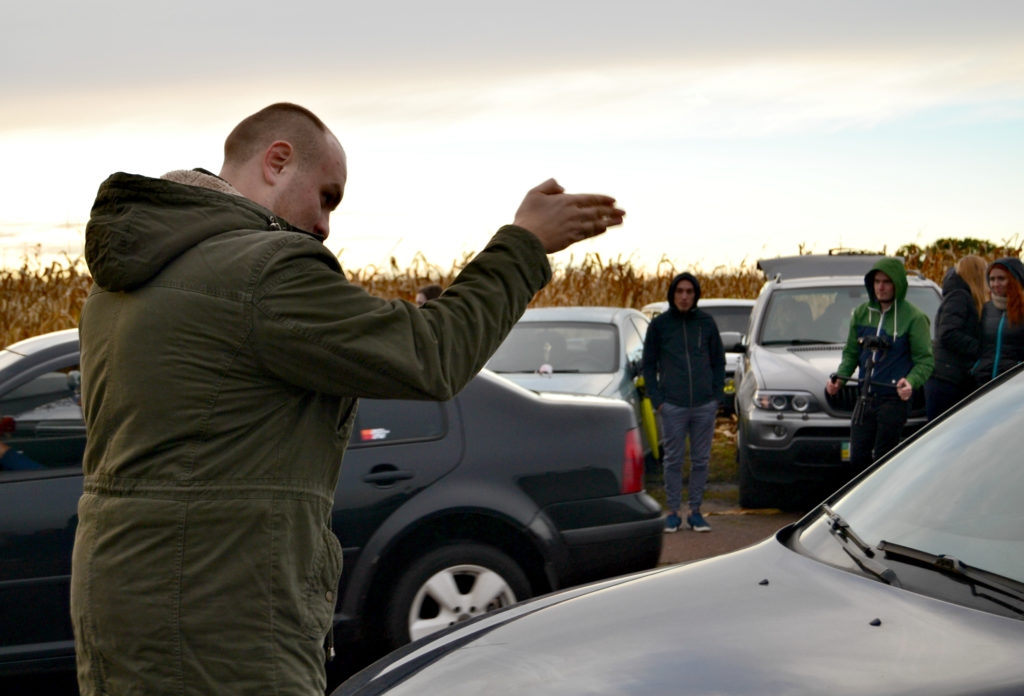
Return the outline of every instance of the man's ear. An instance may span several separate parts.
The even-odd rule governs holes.
[[[267,184],[273,186],[283,175],[288,165],[295,166],[295,151],[291,144],[286,141],[274,141],[264,153],[262,161],[262,172],[264,180]]]

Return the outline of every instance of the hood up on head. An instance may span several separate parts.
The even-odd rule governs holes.
[[[992,262],[988,267],[986,274],[986,285],[988,282],[988,274],[993,266],[998,265],[1004,267],[1017,281],[1024,288],[1024,265],[1019,258],[1013,257],[1003,257]]]
[[[874,292],[873,284],[875,274],[880,271],[886,275],[893,281],[895,292],[894,297],[897,302],[903,301],[907,293],[908,285],[905,267],[900,259],[892,257],[885,257],[877,261],[869,272],[863,277],[868,296],[872,304],[878,302]]]
[[[693,306],[690,311],[697,308],[701,294],[701,290],[700,283],[692,273],[684,272],[675,276],[671,282],[667,294],[669,311],[680,315],[681,313],[674,304],[674,293],[679,282],[683,280],[687,280],[693,284],[695,292],[695,297]]]

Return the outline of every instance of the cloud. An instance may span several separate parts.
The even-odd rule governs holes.
[[[447,80],[434,84],[378,84],[325,101],[324,105],[337,120],[382,138],[454,137],[462,141],[571,140],[611,139],[617,142],[708,138],[747,139],[793,134],[865,129],[933,109],[959,105],[969,109],[960,118],[1012,118],[1017,109],[1006,103],[1024,99],[1024,75],[1009,71],[1003,53],[966,61],[954,59],[914,60],[905,57],[837,60],[761,61],[696,67],[680,62],[559,71],[508,76],[504,79]],[[1024,65],[1024,52],[1016,63]]]
[[[956,56],[981,46],[1016,46],[1024,19],[1024,4],[1011,0],[859,0],[727,0],[711,3],[701,0],[635,0],[627,4],[610,0],[525,0],[499,5],[462,0],[353,2],[349,0],[234,1],[178,0],[173,3],[141,3],[136,0],[54,0],[44,3],[14,3],[5,8],[5,41],[0,47],[0,58],[8,68],[3,81],[10,96],[43,95],[58,89],[118,87],[212,80],[227,82],[255,75],[274,82],[280,74],[301,80],[315,75],[342,80],[355,73],[377,76],[403,72],[427,79],[436,75],[503,74],[510,70],[554,71],[678,59],[696,66],[723,61],[742,63],[768,56],[795,58],[808,55],[928,52]]]
[[[756,247],[790,230],[808,243],[822,226],[903,234],[930,224],[945,235],[980,210],[991,219],[989,229],[1003,230],[1020,217],[1008,164],[1023,145],[1012,127],[1024,117],[1024,2],[946,0],[764,0],[591,2],[523,0],[496,6],[460,0],[373,3],[252,0],[246,3],[187,0],[157,6],[124,0],[16,4],[5,10],[4,99],[0,101],[0,147],[20,164],[0,177],[9,198],[4,222],[84,219],[97,185],[109,172],[122,169],[155,176],[178,166],[218,167],[222,138],[241,118],[275,100],[306,104],[332,126],[350,152],[351,188],[340,213],[380,256],[409,243],[408,230],[437,224],[435,208],[444,208],[444,227],[466,233],[503,223],[527,187],[554,173],[568,186],[607,187],[630,209],[628,238],[613,235],[593,247],[625,238],[661,253],[680,243],[671,231],[685,228]],[[940,175],[978,183],[992,198],[966,200],[963,184],[937,179]]]

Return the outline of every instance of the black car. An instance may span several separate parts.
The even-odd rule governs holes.
[[[1024,365],[931,424],[796,523],[755,546],[723,556],[551,594],[481,618],[395,652],[346,681],[334,696],[433,694],[456,696],[646,694],[931,695],[1024,694],[1024,475],[1017,436],[1024,427]]]
[[[332,525],[344,548],[344,571],[334,620],[341,655],[373,656],[452,624],[540,593],[657,565],[662,537],[659,505],[642,490],[643,460],[635,417],[628,404],[607,398],[537,395],[484,370],[450,402],[362,399],[336,494]],[[21,342],[0,351],[0,411],[10,429],[3,441],[39,464],[36,470],[0,471],[0,674],[72,667],[74,656],[68,606],[70,561],[82,484],[81,462],[86,434],[79,405],[78,333],[70,329]]]

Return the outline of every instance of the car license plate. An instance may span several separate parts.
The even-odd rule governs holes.
[[[843,441],[841,444],[841,460],[844,462],[850,462],[850,441]]]

